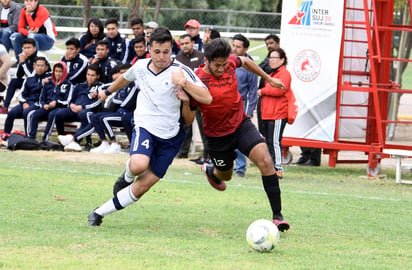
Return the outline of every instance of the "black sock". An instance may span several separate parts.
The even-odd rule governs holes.
[[[263,186],[269,200],[273,215],[273,219],[278,219],[282,217],[281,210],[281,192],[279,186],[279,182],[277,177],[275,173],[274,175],[266,176],[262,176],[262,180]]]
[[[214,172],[214,167],[212,166],[207,166],[206,171],[206,173],[215,183],[220,184],[221,182],[221,180],[216,177],[213,172]]]

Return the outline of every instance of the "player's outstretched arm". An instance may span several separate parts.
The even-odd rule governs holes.
[[[268,82],[272,87],[281,88],[279,89],[284,89],[284,86],[281,80],[272,77],[261,69],[259,66],[250,59],[246,57],[240,57],[240,58],[242,62],[242,66],[249,71],[254,73],[258,75]]]
[[[122,74],[114,81],[112,85],[107,88],[107,90],[99,92],[99,99],[101,102],[105,100],[110,94],[119,90],[125,87],[129,84],[130,84],[130,81],[126,80],[123,76],[123,74]]]
[[[175,72],[172,72],[172,83],[183,88],[193,98],[200,103],[205,104],[211,104],[212,102],[212,97],[209,92],[207,88],[203,87],[204,86],[197,85],[187,80],[184,75],[182,68],[180,66],[179,71]]]

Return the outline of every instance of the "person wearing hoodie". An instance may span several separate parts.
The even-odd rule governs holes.
[[[48,69],[48,60],[44,57],[37,57],[34,64],[35,75],[27,78],[24,82],[20,95],[19,99],[20,103],[12,108],[8,113],[4,126],[4,132],[11,133],[13,126],[14,120],[20,118],[24,118],[24,127],[27,131],[27,116],[29,112],[38,108],[39,108],[39,101],[40,95],[43,85],[43,79],[49,76]]]
[[[68,79],[68,74],[66,65],[64,62],[60,61],[53,66],[53,70],[51,76],[43,80],[43,87],[40,96],[40,107],[37,109],[30,112],[27,117],[27,135],[31,138],[36,138],[39,121],[47,121],[46,127],[44,133],[42,140],[47,141],[52,131],[55,115],[60,109],[68,107],[68,103],[71,97],[73,90],[73,85]]]

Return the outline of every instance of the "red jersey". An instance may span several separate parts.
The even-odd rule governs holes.
[[[228,135],[234,132],[241,124],[246,117],[243,107],[243,101],[238,91],[236,75],[235,69],[241,66],[241,62],[240,58],[234,55],[230,55],[228,59],[228,64],[223,76],[218,78],[203,71],[204,64],[199,67],[195,72],[199,78],[208,88],[213,100],[210,105],[201,104],[192,99],[191,104],[193,106],[198,106],[203,115],[203,129],[206,136],[213,137],[219,137]]]

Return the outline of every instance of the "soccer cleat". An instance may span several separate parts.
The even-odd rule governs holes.
[[[67,135],[59,135],[58,138],[59,142],[64,146],[66,146],[72,142],[73,140],[74,142],[73,135],[69,134]]]
[[[71,142],[67,145],[64,147],[64,151],[69,152],[81,152],[82,150],[82,148],[77,142],[73,141]]]
[[[128,186],[133,183],[131,181],[130,183],[125,180],[125,172],[122,172],[124,173],[120,176],[118,178],[114,184],[113,189],[113,195],[116,196],[119,191]]]
[[[106,141],[101,141],[103,142],[99,146],[95,148],[90,150],[91,153],[105,153],[109,148],[110,150],[110,146],[108,142]]]
[[[115,142],[113,142],[109,147],[108,149],[103,152],[109,154],[116,153],[120,153],[121,151],[121,147],[119,143]]]
[[[201,170],[205,175],[211,186],[220,191],[224,191],[226,189],[226,185],[225,182],[218,179],[217,178],[217,177],[213,175],[213,166],[209,165],[208,163],[204,163],[201,167]]]
[[[276,176],[277,174],[278,179],[282,179],[283,177],[283,176],[282,172],[278,171],[276,171]]]
[[[290,224],[286,221],[284,220],[282,216],[277,216],[273,219],[273,223],[277,226],[279,231],[282,232],[289,230],[290,226]]]
[[[88,214],[88,225],[91,226],[100,226],[102,223],[103,216],[100,215],[94,212],[96,210],[94,210]]]

